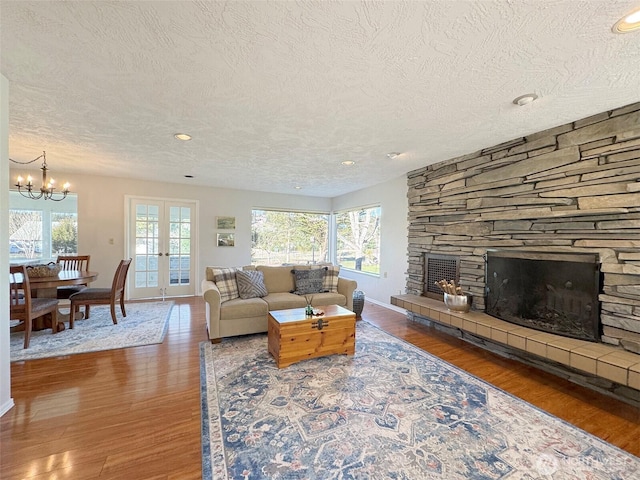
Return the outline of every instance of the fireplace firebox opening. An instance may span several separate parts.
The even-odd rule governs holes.
[[[599,295],[601,287],[600,261],[597,254],[581,253],[550,253],[498,250],[489,250],[486,256],[486,313],[500,319],[531,328],[565,336],[596,342],[600,341],[601,332]]]

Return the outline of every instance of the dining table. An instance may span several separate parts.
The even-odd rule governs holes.
[[[98,276],[98,272],[92,271],[70,270],[62,270],[56,275],[40,277],[29,277],[32,297],[37,298],[57,298],[57,287],[75,285],[86,285],[96,280]],[[50,321],[47,326],[47,316],[43,316],[38,319],[34,320],[33,330],[39,330],[47,328],[51,328]],[[69,320],[69,314],[59,311],[58,312],[58,324],[55,331],[65,330],[64,322]],[[83,312],[78,312],[76,319],[80,318]]]

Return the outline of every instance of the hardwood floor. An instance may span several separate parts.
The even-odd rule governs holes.
[[[0,419],[0,479],[10,479],[201,479],[199,343],[207,339],[204,321],[204,304],[201,298],[175,299],[168,332],[163,344],[32,361],[12,364],[12,392],[16,405]],[[532,368],[500,357],[421,325],[408,322],[404,315],[367,302],[363,312],[363,319],[555,415],[640,457],[640,410]]]

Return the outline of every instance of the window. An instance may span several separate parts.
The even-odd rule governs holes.
[[[380,206],[376,206],[340,212],[336,213],[336,247],[338,264],[342,267],[378,275],[380,271],[379,263],[380,249],[380,222],[381,210]]]
[[[77,197],[71,194],[64,200],[60,202],[26,199],[17,192],[11,191],[9,195],[9,230],[10,260],[52,259],[61,254],[70,254],[77,253]]]
[[[327,262],[329,249],[328,240],[328,214],[301,212],[261,210],[253,210],[251,230],[252,239],[251,264],[273,265],[286,264],[310,264]]]

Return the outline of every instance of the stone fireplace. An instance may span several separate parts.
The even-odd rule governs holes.
[[[515,255],[530,251],[542,256],[566,254],[591,255],[599,266],[597,303],[575,290],[579,280],[570,279],[551,283],[543,278],[535,288],[543,304],[532,305],[534,298],[526,298],[526,305],[512,306],[496,305],[505,316],[529,307],[547,316],[561,308],[568,310],[561,314],[570,319],[589,313],[597,317],[586,320],[580,329],[591,332],[577,335],[637,355],[640,351],[640,102],[428,166],[408,173],[408,265],[405,295],[425,298],[427,275],[425,257],[456,257],[458,282],[465,291],[473,295],[473,311],[489,315],[491,295],[487,295],[487,254],[491,251],[503,251]],[[579,274],[593,282],[595,277],[592,264],[588,274]]]

